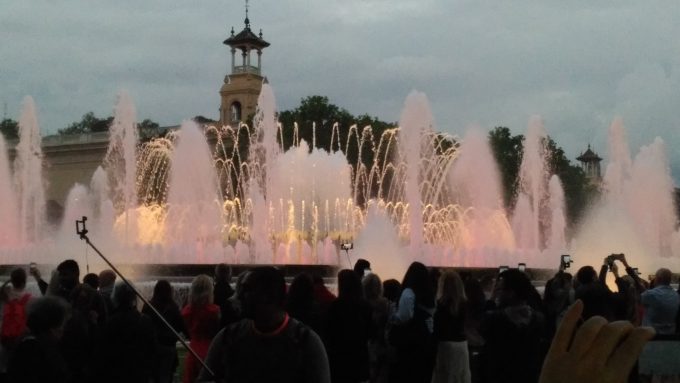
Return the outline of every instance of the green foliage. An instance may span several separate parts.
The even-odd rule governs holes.
[[[148,119],[146,119],[141,122],[137,124],[138,134],[139,140],[142,142],[146,142],[152,139],[160,136],[160,130],[159,124],[155,122]]]
[[[18,122],[12,119],[4,118],[0,123],[0,131],[4,136],[6,140],[18,139]]]
[[[508,127],[495,127],[489,134],[489,142],[499,168],[501,174],[503,191],[503,197],[505,206],[511,206],[515,199],[517,192],[517,182],[523,151],[523,136],[519,135],[513,136]]]
[[[93,112],[87,112],[79,121],[71,123],[68,127],[58,130],[58,134],[62,135],[81,134],[99,132],[104,132],[108,131],[115,117],[111,116],[104,118],[99,118],[95,116]],[[162,135],[159,124],[149,119],[146,119],[137,124],[139,141],[145,142]]]
[[[546,142],[546,152],[548,153],[547,166],[551,174],[557,174],[562,182],[565,195],[566,215],[568,223],[573,226],[578,220],[591,199],[597,191],[596,187],[591,184],[580,167],[572,164],[565,154],[563,149],[556,144],[549,136]],[[508,127],[496,127],[489,134],[490,144],[501,173],[504,201],[506,206],[512,206],[518,193],[518,178],[523,152],[524,135],[512,135]]]
[[[372,134],[377,140],[385,131],[397,125],[385,122],[367,114],[363,114],[356,117],[346,110],[330,103],[328,97],[315,95],[301,99],[300,106],[294,109],[280,112],[278,118],[282,126],[282,134],[278,138],[286,150],[300,140],[305,140],[310,146],[310,151],[313,145],[317,148],[333,151],[340,149],[345,155],[352,166],[358,164],[359,141],[362,130],[365,126],[370,126]],[[373,162],[373,153],[365,149],[360,162],[370,168]],[[355,124],[358,129],[357,134],[350,134],[350,129]],[[298,137],[294,135],[294,123],[298,123]],[[337,132],[333,130],[337,123]]]
[[[107,131],[113,120],[113,117],[109,117],[105,119],[101,119],[95,116],[93,112],[89,112],[84,115],[80,121],[72,123],[66,128],[58,130],[58,134],[64,135],[73,134],[78,134]]]

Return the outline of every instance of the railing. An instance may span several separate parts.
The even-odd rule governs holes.
[[[82,144],[101,143],[109,142],[109,131],[104,132],[85,133],[79,134],[61,135],[59,134],[42,137],[41,144],[42,147],[46,147],[66,145]],[[18,143],[18,139],[14,139],[12,140],[8,140],[7,145],[8,149],[14,149]]]
[[[242,66],[235,66],[233,69],[233,73],[249,73],[260,74],[260,68],[256,66],[248,65],[244,65]]]

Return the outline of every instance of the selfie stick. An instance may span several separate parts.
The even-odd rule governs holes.
[[[76,220],[76,232],[80,239],[85,241],[109,266],[121,279],[127,286],[131,288],[134,292],[155,314],[175,336],[192,356],[197,359],[202,366],[214,380],[216,377],[214,372],[208,367],[203,359],[191,348],[177,331],[173,328],[156,308],[133,286],[111,262],[91,243],[87,235],[88,231],[86,225],[87,217],[83,215],[82,220]]]

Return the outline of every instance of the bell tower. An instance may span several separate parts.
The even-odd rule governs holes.
[[[267,79],[262,74],[262,50],[271,45],[262,38],[262,29],[258,35],[252,32],[248,12],[248,1],[246,0],[246,9],[245,26],[243,30],[236,35],[232,26],[230,37],[222,42],[231,48],[231,65],[229,74],[225,76],[223,85],[220,90],[221,99],[219,125],[228,125],[235,127],[240,123],[245,121],[255,113],[259,94],[263,83]]]

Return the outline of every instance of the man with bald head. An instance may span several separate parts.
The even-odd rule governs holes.
[[[670,286],[672,274],[671,271],[665,268],[661,268],[656,273],[654,281],[655,287],[642,293],[641,296],[641,302],[645,309],[642,325],[653,327],[657,334],[674,334],[676,330],[676,317],[680,303],[680,297],[676,291]]]

